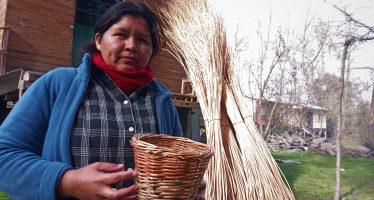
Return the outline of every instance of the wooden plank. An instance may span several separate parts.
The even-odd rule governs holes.
[[[26,56],[29,55],[35,56],[36,55],[53,58],[58,60],[61,59],[66,59],[71,56],[71,47],[67,46],[60,46],[60,49],[54,46],[50,48],[38,45],[36,45],[28,43],[22,43],[22,41],[19,41],[11,40],[10,39],[8,48],[10,52],[11,55],[13,53],[18,54],[22,54]]]
[[[161,63],[157,65],[150,65],[153,66],[154,71],[158,72],[159,71],[163,72],[164,71],[170,72],[181,75],[181,76],[186,77],[186,75],[183,68],[179,67],[178,65],[170,64],[166,62],[162,62],[164,63]]]
[[[7,0],[1,0],[0,3],[0,27],[4,27],[5,25],[5,20],[7,4]],[[3,41],[4,29],[0,29],[0,49],[1,49],[3,45]],[[0,74],[1,72],[1,67],[0,69]]]
[[[195,95],[188,94],[174,93],[173,92],[173,97],[172,97],[174,105],[178,107],[193,108],[200,108],[197,98]]]
[[[186,74],[183,68],[175,64],[166,62],[162,62],[158,64],[155,64],[151,63],[151,65],[156,72],[161,72],[166,71],[170,73],[170,72],[174,74],[179,74],[181,76],[186,77]]]
[[[182,69],[183,69],[182,65],[175,59],[171,57],[163,57],[168,55],[166,55],[161,54],[154,57],[155,58],[151,61],[156,64],[161,64],[173,66],[178,66]]]
[[[184,94],[176,92],[172,94],[174,95],[173,96],[177,98],[179,97],[182,98],[194,98],[196,102],[197,100],[197,96],[192,94]]]
[[[3,74],[0,75],[0,95],[3,95],[18,89],[18,86],[20,78],[23,72],[23,69],[19,69],[14,71],[13,71]]]
[[[0,74],[1,74],[5,73],[6,69],[7,58],[5,54],[3,53],[4,54],[0,54]]]
[[[180,100],[173,99],[173,103],[176,107],[191,108],[200,108],[199,103],[193,102],[184,101]]]
[[[162,54],[156,56],[152,61],[150,66],[153,66],[153,71],[155,76],[159,81],[165,85],[173,92],[180,92],[182,78],[186,77],[186,74],[182,66],[172,57],[166,57],[171,54],[165,53],[160,53]]]
[[[21,67],[30,70],[37,71],[46,72],[57,67],[58,66],[64,66],[60,64],[55,64],[45,63],[39,62],[35,60],[29,60],[13,58],[8,58],[7,66],[6,71],[9,71],[14,70]]]
[[[15,50],[9,49],[7,56],[9,60],[16,59],[22,60],[33,61],[38,62],[51,64],[56,65],[69,66],[70,64],[70,52],[69,54],[65,54],[66,57],[64,58],[59,57],[61,56],[55,57],[53,57],[54,53],[48,54],[50,55],[45,55],[41,53],[24,52]]]
[[[73,32],[73,28],[71,24],[73,21],[73,19],[71,23],[65,23],[58,20],[46,20],[37,16],[35,19],[27,19],[31,16],[23,15],[20,16],[16,15],[11,15],[7,18],[7,22],[12,28],[12,32],[19,34],[23,37],[23,34],[30,35],[37,34],[44,35],[48,35],[52,38],[44,38],[42,39],[64,38],[72,36]]]
[[[8,71],[22,67],[36,71],[48,71],[58,66],[69,66],[71,63],[71,55],[73,39],[73,28],[75,12],[75,0],[58,1],[56,0],[51,1],[37,0],[18,0],[9,2],[7,14],[7,23],[12,27],[10,37],[7,58],[7,67],[6,71]]]
[[[31,0],[33,1],[27,0],[17,0],[21,3],[29,5],[34,5],[38,7],[36,8],[44,8],[49,9],[52,11],[57,11],[62,7],[66,7],[66,8],[71,10],[75,10],[75,6],[76,0],[67,0],[63,1],[57,0],[48,0],[50,1],[42,0]],[[62,14],[64,14],[63,12]]]
[[[1,0],[0,3],[0,27],[6,26],[5,25],[6,10],[7,8],[7,0]],[[2,33],[0,33],[0,38],[2,38],[2,34],[1,36]]]
[[[186,77],[186,74],[183,68],[177,61],[172,59],[162,58],[162,55],[157,55],[151,62],[151,66],[153,66],[155,73],[157,73],[169,75],[177,75],[181,77]],[[164,72],[167,71],[167,73]]]
[[[165,70],[153,70],[153,72],[155,76],[156,77],[164,79],[174,80],[178,82],[181,82],[181,80],[184,76],[184,74],[177,73],[173,71]]]
[[[3,27],[0,27],[1,32],[0,39],[0,74],[3,74],[5,71],[6,66],[7,58],[5,54],[7,54],[8,50],[8,45],[9,27],[7,26]]]
[[[49,23],[45,22],[42,23],[43,19],[37,18],[41,21],[29,20],[24,19],[24,16],[12,16],[7,19],[7,23],[10,24],[12,31],[19,34],[22,33],[22,37],[30,35],[50,35],[51,38],[42,38],[45,39],[53,39],[70,38],[70,37],[73,33],[73,29],[71,25],[67,23],[63,23],[59,21],[47,22]]]
[[[153,72],[156,78],[157,77],[161,79],[165,79],[174,80],[178,82],[181,82],[181,79],[187,76],[184,75],[186,74],[176,72],[172,70],[158,70],[157,68],[153,70]]]
[[[70,19],[68,18],[74,17],[75,13],[75,8],[74,1],[73,5],[69,4],[73,2],[72,0],[67,1],[54,1],[52,4],[51,1],[45,1],[41,2],[37,0],[29,1],[30,0],[24,1],[19,0],[15,1],[10,1],[8,7],[8,11],[13,15],[18,13],[24,15],[26,12],[28,16],[36,18],[42,18],[46,20],[52,19],[56,19],[64,22],[69,23]],[[63,4],[58,3],[60,2]]]
[[[22,80],[23,79],[25,81],[32,82],[36,80],[42,76],[43,74],[42,72],[30,71],[28,70],[24,72]]]
[[[22,6],[18,6],[10,5],[12,6],[8,6],[7,13],[7,17],[11,17],[15,16],[19,17],[23,17],[23,20],[27,21],[31,21],[44,20],[39,22],[42,23],[46,23],[50,24],[54,21],[56,21],[62,24],[67,24],[72,21],[70,20],[74,20],[74,18],[75,12],[70,11],[66,12],[64,16],[61,16],[61,17],[48,14],[47,15],[43,14],[41,14],[43,10],[38,9],[37,11],[41,12],[40,13],[36,12],[33,10],[26,9],[21,7]],[[51,12],[46,12],[49,10],[45,10],[46,14]],[[60,24],[55,24],[55,26],[59,25]]]
[[[29,70],[45,72],[50,70],[56,68],[57,65],[54,65],[43,63],[32,61],[16,59],[12,59],[12,60],[8,59],[8,61],[10,60],[10,62],[8,62],[7,63],[6,71],[8,72],[22,67]]]

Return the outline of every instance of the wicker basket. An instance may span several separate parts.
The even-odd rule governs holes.
[[[185,138],[156,134],[137,134],[132,137],[131,143],[134,147],[135,165],[138,172],[137,182],[138,190],[138,200],[153,199],[192,199],[197,191],[202,181],[206,169],[213,152],[212,148],[207,145]]]

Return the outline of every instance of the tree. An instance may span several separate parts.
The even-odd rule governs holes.
[[[249,57],[256,58],[248,62],[251,84],[251,94],[254,99],[258,99],[257,110],[266,105],[265,121],[262,120],[261,111],[254,114],[258,120],[260,133],[265,137],[274,130],[285,125],[283,119],[289,118],[293,113],[292,105],[299,105],[310,102],[314,98],[311,92],[314,79],[320,76],[324,72],[321,68],[323,61],[323,56],[321,56],[326,50],[327,47],[326,42],[331,28],[328,23],[316,20],[307,16],[304,26],[304,30],[302,34],[298,35],[288,28],[278,28],[275,34],[271,34],[271,18],[265,34],[260,23],[257,32],[258,42],[260,46],[257,58],[253,54]],[[275,102],[269,106],[265,103],[270,101]],[[301,119],[294,119],[295,123],[299,123]],[[290,33],[295,33],[291,37]]]
[[[351,46],[356,43],[363,43],[374,39],[374,26],[369,26],[362,22],[356,19],[348,12],[335,5],[331,5],[343,14],[346,18],[344,25],[339,27],[339,32],[343,31],[342,35],[344,38],[343,49],[341,55],[341,71],[340,84],[341,86],[339,98],[339,112],[338,125],[336,137],[336,145],[337,149],[336,162],[336,175],[335,200],[340,200],[340,193],[341,189],[340,185],[341,155],[341,137],[343,130],[343,120],[344,122],[343,110],[345,86],[345,77],[348,51]],[[354,32],[350,31],[354,29]]]
[[[250,83],[250,98],[257,100],[256,110],[263,108],[265,102],[271,99],[279,100],[279,97],[282,96],[282,91],[283,87],[279,90],[276,91],[275,85],[272,84],[278,73],[283,74],[277,78],[280,78],[278,83],[284,84],[284,68],[282,65],[289,52],[290,48],[289,44],[286,44],[284,37],[288,34],[279,29],[275,37],[272,39],[271,32],[271,14],[270,16],[268,25],[265,35],[262,31],[262,26],[260,22],[257,34],[260,46],[257,59],[255,60],[247,61],[248,63],[250,76],[254,83]],[[262,136],[266,137],[271,127],[271,122],[273,121],[275,109],[278,103],[274,103],[276,104],[267,110],[269,110],[265,124],[262,119],[259,122],[259,130]],[[255,120],[262,116],[260,112],[254,112]],[[275,92],[279,95],[274,95]]]

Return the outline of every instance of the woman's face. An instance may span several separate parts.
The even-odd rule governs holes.
[[[114,24],[104,33],[102,37],[96,32],[95,39],[96,47],[101,53],[103,60],[109,65],[115,68],[120,69],[132,70],[141,69],[145,68],[148,64],[152,54],[152,41],[148,24],[146,20],[142,17],[137,16],[125,15],[120,21]]]

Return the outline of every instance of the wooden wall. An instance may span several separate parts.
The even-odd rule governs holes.
[[[5,16],[7,5],[8,0],[0,0],[0,27],[4,26],[5,24]]]
[[[181,79],[186,76],[186,74],[183,68],[176,59],[173,58],[168,52],[164,51],[162,51],[160,55],[158,55],[152,60],[151,65],[152,66],[155,78],[165,85],[173,92],[180,93],[181,89]]]
[[[21,68],[37,71],[46,72],[58,66],[71,66],[74,18],[75,16],[75,0],[13,0],[8,2],[6,17],[6,25],[10,25],[11,29],[9,36],[7,60],[6,72]],[[186,75],[181,65],[166,51],[162,51],[160,55],[154,57],[151,63],[155,77],[168,87],[171,91],[179,93],[181,89],[181,81]],[[143,0],[131,0],[140,2]],[[3,0],[0,2],[7,2]]]
[[[8,0],[0,0],[0,27],[6,26],[5,25],[5,20],[7,4]],[[2,45],[3,30],[0,29],[0,49]]]
[[[75,11],[75,0],[10,0],[8,4],[6,15],[6,25],[9,25],[11,30],[9,36],[6,71],[11,71],[19,68],[23,68],[32,70],[45,72],[57,66],[71,66],[71,55],[73,35],[73,30]]]

